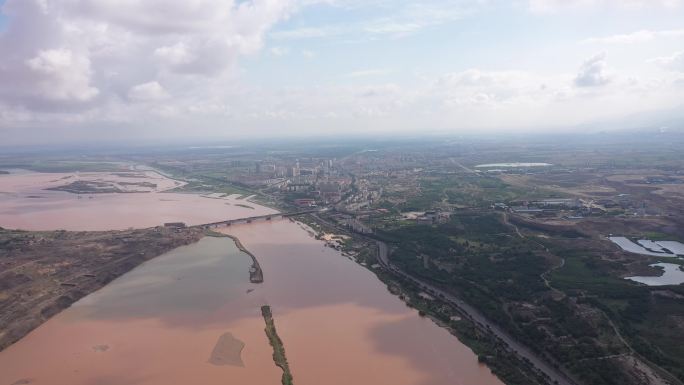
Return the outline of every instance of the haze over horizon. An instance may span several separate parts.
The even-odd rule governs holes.
[[[0,133],[3,146],[116,140],[122,138],[151,140],[354,134],[413,134],[423,132],[442,134],[574,130],[608,121],[607,128],[620,128],[620,123],[684,121],[680,111],[684,97],[684,0],[464,0],[415,2],[395,0],[244,0],[0,0]]]

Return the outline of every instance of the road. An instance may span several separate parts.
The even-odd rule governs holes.
[[[550,365],[527,347],[518,342],[506,332],[496,325],[491,322],[477,310],[455,296],[440,289],[430,284],[416,278],[406,273],[390,263],[388,246],[384,242],[376,241],[378,248],[378,262],[386,269],[416,284],[429,294],[437,297],[447,302],[456,307],[465,315],[474,322],[485,328],[490,332],[496,336],[521,357],[532,363],[535,367],[549,378],[551,383],[562,385],[577,385],[566,374]]]
[[[469,173],[477,174],[477,172],[465,166],[453,158],[449,158],[450,161],[454,164],[461,168],[465,171]]]

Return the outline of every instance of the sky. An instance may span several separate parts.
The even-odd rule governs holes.
[[[684,110],[684,0],[447,0],[441,1],[357,0],[0,0],[0,146],[87,141],[178,140],[355,134],[445,134],[580,130],[643,116],[656,120]]]

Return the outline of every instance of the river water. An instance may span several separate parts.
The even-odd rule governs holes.
[[[300,224],[286,220],[233,226],[222,230],[238,237],[246,248],[256,255],[264,272],[264,282],[258,290],[272,307],[279,334],[283,340],[296,384],[307,385],[387,384],[400,385],[457,385],[502,384],[485,366],[479,364],[473,352],[445,330],[437,326],[430,319],[419,317],[417,311],[406,306],[400,299],[389,293],[385,285],[371,272],[310,236]]]
[[[256,255],[264,272],[264,284],[249,284],[249,256],[238,251],[231,239],[208,237],[196,244],[183,247],[149,261],[73,305],[0,353],[0,384],[60,384],[71,385],[146,384],[223,384],[274,385],[280,382],[280,370],[273,363],[259,307],[265,304],[271,305],[279,334],[284,343],[296,385],[346,384],[443,385],[501,385],[485,366],[478,364],[476,355],[447,332],[408,307],[388,290],[371,272],[313,238],[301,224],[287,220],[274,221],[231,226],[221,230],[240,238],[245,247]],[[21,220],[25,212],[36,212],[26,228],[82,228],[92,224],[92,229],[142,227],[166,221],[166,207],[147,197],[166,193],[113,194],[112,200],[125,199],[121,206],[146,207],[145,216],[113,213],[113,205],[95,204],[74,209],[81,202],[64,201],[56,210],[66,213],[73,209],[91,216],[117,217],[115,221],[82,222],[80,217],[57,216],[48,209],[24,207],[14,217],[0,216],[1,226]],[[221,200],[188,196],[187,206],[174,209],[174,220],[189,222],[219,215],[235,218],[244,213],[231,205],[225,213],[207,212],[217,208],[193,205],[194,200],[203,199],[226,206]],[[255,208],[244,212],[272,212],[267,208],[248,203]],[[4,214],[13,209],[4,204]]]
[[[268,353],[271,349],[263,331],[264,323],[259,310],[262,300],[255,292],[247,293],[256,285],[249,283],[248,271],[252,259],[238,250],[231,238],[204,237],[199,243],[181,247],[145,263],[96,292],[82,299],[32,332],[24,338],[0,353],[0,384],[122,385],[127,384],[277,384],[281,375]],[[212,352],[227,332],[245,346],[237,357],[242,366],[223,356],[229,364],[212,363]],[[219,346],[224,351],[231,351],[230,346]]]
[[[31,230],[101,230],[124,229],[131,227],[153,227],[168,222],[182,222],[192,225],[273,213],[272,209],[257,205],[234,196],[229,196],[222,199],[204,197],[194,194],[165,192],[175,185],[173,180],[146,171],[145,177],[133,178],[123,178],[111,173],[41,173],[23,172],[9,175],[0,175],[0,227]],[[117,193],[77,194],[61,191],[45,190],[69,183],[77,179],[93,181],[140,182],[155,183],[158,187],[151,192],[143,193]]]

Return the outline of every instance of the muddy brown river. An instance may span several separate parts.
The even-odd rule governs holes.
[[[268,222],[230,227],[222,230],[239,238],[245,247],[256,255],[264,272],[265,280],[258,291],[272,307],[280,336],[283,340],[296,384],[314,385],[381,384],[408,385],[492,385],[501,383],[485,366],[479,364],[474,353],[446,331],[429,319],[420,317],[415,309],[408,308],[399,298],[389,293],[385,285],[371,272],[315,239],[300,224],[287,220]]]
[[[33,230],[105,230],[152,227],[168,222],[184,222],[189,225],[214,222],[232,218],[239,218],[262,215],[275,212],[269,208],[257,205],[236,196],[216,197],[206,197],[194,194],[166,192],[174,185],[173,181],[158,174],[146,173],[144,177],[132,178],[122,178],[110,173],[44,173],[23,172],[9,175],[0,175],[0,227]],[[152,191],[144,193],[104,193],[78,194],[62,191],[45,190],[64,185],[75,180],[100,182],[105,181],[136,183],[146,182],[156,184],[157,188]]]
[[[112,384],[224,384],[279,385],[281,371],[273,363],[272,350],[266,338],[260,306],[267,304],[271,306],[278,331],[285,347],[296,385],[342,384],[445,385],[492,385],[501,383],[485,366],[478,364],[475,354],[446,331],[408,307],[388,290],[371,272],[315,239],[300,224],[286,220],[232,226],[221,230],[240,238],[245,247],[257,256],[264,272],[264,284],[249,284],[249,257],[238,250],[230,238],[206,237],[197,244],[182,247],[149,261],[78,302],[0,353],[0,385],[21,384],[107,385]],[[114,194],[134,205],[151,205],[144,220],[134,215],[117,215],[116,226],[143,227],[167,217],[166,208],[144,200],[158,193],[142,194]],[[54,218],[39,227],[73,228],[75,219],[65,216],[57,220],[50,211],[39,208],[31,219]],[[210,208],[189,205],[173,215],[176,220],[192,221]],[[111,215],[112,206],[93,205],[92,215]],[[267,212],[271,210],[250,203],[250,211]],[[242,210],[224,213],[234,218],[241,216]],[[2,213],[0,226],[8,227]],[[215,200],[188,195],[189,199]],[[113,226],[105,221],[95,226]]]

